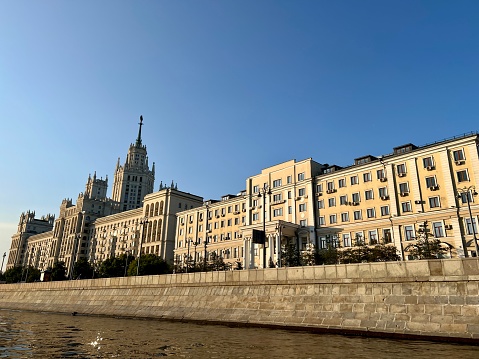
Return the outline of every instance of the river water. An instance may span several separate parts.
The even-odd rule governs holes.
[[[332,359],[341,358],[429,358],[479,358],[479,347],[475,346],[419,341],[410,341],[356,337],[256,328],[235,327],[137,319],[74,316],[63,314],[26,312],[7,310],[0,310],[0,358],[150,358],[167,357],[208,359],[221,358],[289,358],[293,359],[322,358]]]

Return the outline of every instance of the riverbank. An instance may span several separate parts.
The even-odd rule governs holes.
[[[234,271],[68,281],[61,282],[6,284],[0,286],[0,308],[114,316],[137,317],[221,323],[335,332],[373,336],[391,336],[474,343],[479,345],[479,261],[475,258],[441,260],[394,262]]]

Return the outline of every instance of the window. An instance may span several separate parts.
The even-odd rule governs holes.
[[[347,195],[342,195],[344,196],[340,196],[340,204],[343,205],[347,204]]]
[[[330,224],[335,224],[337,222],[337,218],[336,214],[332,214],[334,215],[330,215]]]
[[[359,193],[353,193],[352,196],[352,201],[355,203],[359,203],[360,201],[360,197]]]
[[[304,204],[300,204],[299,207],[299,212],[305,212],[307,207],[305,202]]]
[[[429,204],[430,208],[436,208],[440,207],[440,200],[438,196],[434,196],[436,197],[430,197],[429,200]]]
[[[462,182],[467,181],[469,180],[468,175],[468,174],[467,170],[457,171],[457,178],[458,182]]]
[[[325,225],[325,220],[324,216],[320,216],[319,218],[318,216],[318,224],[321,225]]]
[[[385,178],[385,173],[384,169],[379,169],[381,170],[377,170],[377,179],[379,180]]]
[[[317,201],[317,208],[320,209],[324,209],[324,200],[321,200]]]
[[[374,218],[375,216],[375,210],[374,208],[371,208],[367,209],[367,217],[370,218]]]
[[[405,175],[406,173],[406,168],[405,164],[399,164],[401,165],[397,165],[397,173],[400,175]]]
[[[388,196],[387,187],[382,187],[380,188],[379,189],[379,197],[382,198],[386,197]]]
[[[363,175],[363,180],[364,182],[368,182],[372,180],[371,177],[371,173],[369,172],[365,173]]]
[[[338,182],[338,187],[341,188],[346,187],[346,182],[344,178],[343,179],[339,179]]]
[[[389,206],[382,206],[381,209],[381,216],[385,216],[389,215]]]
[[[292,176],[287,176],[287,183],[290,184],[292,183]]]
[[[371,230],[368,232],[370,244],[377,244],[378,242],[377,235],[377,231],[375,230]]]
[[[300,181],[304,180],[305,176],[304,172],[300,173],[298,175],[298,181]]]
[[[373,199],[373,190],[368,190],[366,191],[365,192],[365,198],[366,200],[370,200]]]
[[[298,196],[304,196],[305,194],[305,188],[302,188],[298,189]]]
[[[253,213],[253,221],[255,221],[259,220],[259,214],[257,213]]]
[[[412,211],[411,202],[409,201],[407,202],[403,202],[401,203],[402,211],[405,212],[410,212]]]
[[[258,205],[258,200],[254,200],[253,199],[252,204],[253,207],[257,207]],[[215,214],[218,215],[216,212],[218,211],[215,211]]]
[[[341,213],[341,221],[344,222],[348,222],[349,220],[349,213],[347,212],[343,213]]]
[[[473,201],[473,197],[470,191],[468,192],[464,192],[460,193],[460,198],[462,203],[464,204],[468,202],[468,199],[471,204]]]
[[[274,209],[273,214],[274,217],[282,216],[283,214],[283,208],[276,208],[278,209]]]
[[[256,185],[254,186],[253,187],[253,193],[258,193],[259,191],[259,187],[260,186]]]
[[[359,211],[354,211],[354,219],[356,220],[360,220],[362,219],[362,215],[361,210],[357,210]]]
[[[327,189],[328,191],[333,190],[334,190],[334,182],[330,181],[332,182],[327,182]]]
[[[292,206],[288,206],[288,214],[292,214]]]
[[[474,218],[472,218],[472,225],[471,222],[471,218],[467,218],[465,219],[466,225],[466,231],[468,235],[471,235],[475,233],[477,234],[478,232],[477,233],[476,219]]]
[[[423,158],[423,164],[424,168],[432,168],[433,166],[433,158],[431,157],[427,157]]]
[[[412,226],[406,226],[404,227],[405,231],[405,239],[409,241],[415,239],[414,227]]]
[[[350,247],[351,245],[351,241],[350,234],[348,233],[344,234],[343,233],[342,239],[343,237],[343,243],[344,247]]]
[[[291,197],[291,191],[288,191],[288,199],[291,199],[292,195]]]
[[[453,151],[453,155],[454,161],[461,161],[465,160],[464,153],[462,149],[460,150]]]
[[[316,192],[319,193],[323,192],[323,184],[318,184],[316,187]]]
[[[435,187],[437,184],[435,176],[430,176],[432,177],[426,177],[426,185],[428,188],[433,187]]]
[[[282,200],[282,194],[276,194],[274,195],[273,196],[273,200],[274,202],[278,202]]]
[[[358,176],[351,176],[350,179],[351,185],[355,185],[359,183],[358,178]]]
[[[392,241],[391,230],[389,229],[384,229],[383,232],[383,238],[385,243],[391,243]]]
[[[276,179],[278,180],[274,180],[273,183],[273,188],[274,188],[278,187],[282,185],[282,180],[280,179]]]
[[[406,182],[404,183],[400,183],[399,185],[399,189],[401,194],[405,194],[409,193],[408,183]]]
[[[442,237],[444,237],[443,223],[441,222],[433,222],[432,224],[434,236],[437,238]]]
[[[328,201],[328,205],[329,207],[333,207],[337,205],[336,204],[335,198],[329,198]]]
[[[232,221],[233,220],[229,219],[227,221],[227,226],[231,226],[232,225]]]
[[[301,228],[302,227],[306,227],[307,225],[307,220],[301,220],[300,223]]]

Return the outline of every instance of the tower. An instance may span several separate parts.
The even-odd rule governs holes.
[[[142,144],[141,134],[143,123],[143,117],[140,116],[139,130],[135,144],[130,144],[125,163],[122,167],[120,164],[120,159],[118,158],[114,176],[112,199],[120,204],[120,211],[124,211],[134,209],[141,207],[144,196],[153,192],[155,169],[154,162],[151,171],[149,168],[146,146]]]

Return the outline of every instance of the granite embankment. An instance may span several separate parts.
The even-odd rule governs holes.
[[[80,314],[122,316],[246,324],[253,325],[290,327],[371,335],[393,335],[409,337],[422,337],[479,343],[479,260],[475,258],[377,263],[234,271],[101,279],[42,283],[0,284],[0,308],[60,312],[76,312]]]

